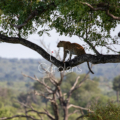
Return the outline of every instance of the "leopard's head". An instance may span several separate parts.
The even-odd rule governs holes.
[[[66,41],[60,41],[57,45],[57,47],[63,47],[65,42]]]

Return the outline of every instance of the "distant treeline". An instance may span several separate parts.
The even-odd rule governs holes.
[[[19,59],[13,58],[15,59],[0,58],[0,81],[9,81],[24,80],[28,78],[23,77],[21,73],[24,73],[31,76],[37,75],[35,76],[40,77],[44,76],[44,71],[40,69],[40,64],[42,64],[48,71],[49,69],[50,63],[43,59]],[[102,64],[94,65],[92,68],[95,74],[93,75],[90,74],[91,77],[104,77],[111,80],[116,76],[120,74],[120,64],[118,63],[111,63],[107,64]],[[81,74],[88,72],[88,68],[86,63],[82,63],[78,68],[73,69],[73,71],[78,73],[78,74],[82,73]],[[59,76],[59,71],[58,73],[57,69],[52,69],[55,70],[55,74],[58,78]],[[68,70],[67,72],[69,72]]]

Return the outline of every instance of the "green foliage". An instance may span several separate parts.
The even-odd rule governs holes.
[[[87,104],[87,103],[91,102],[89,103],[94,103],[97,99],[98,103],[105,103],[108,99],[108,97],[107,96],[103,96],[101,93],[101,92],[98,86],[99,85],[97,81],[93,80],[92,79],[91,81],[89,76],[87,76],[87,80],[85,81],[84,82],[80,87],[79,89],[75,90],[73,94],[72,95],[71,99],[71,103],[77,105],[85,107]],[[64,78],[64,80],[61,87],[64,93],[68,93],[70,89],[73,85],[78,75],[75,73],[71,73],[67,75]],[[79,75],[80,77],[79,81],[83,81],[81,80],[83,79],[85,75],[83,74],[84,75]]]
[[[116,27],[118,23],[118,22],[114,20],[110,17],[106,15],[106,12],[102,11],[95,11],[97,12],[90,11],[90,8],[86,5],[82,4],[82,1],[76,0],[71,0],[59,6],[59,10],[60,14],[61,15],[55,14],[55,19],[53,19],[53,21],[50,26],[51,28],[55,28],[60,34],[61,35],[65,34],[70,36],[75,35],[82,38],[83,41],[87,41],[86,40],[92,43],[94,47],[95,46],[105,46],[109,44],[108,41],[108,39],[112,39],[109,42],[114,44],[118,42],[118,40],[110,35],[110,31],[111,29]],[[110,11],[114,14],[113,10],[118,11],[114,13],[119,17],[120,11],[118,8],[111,7],[110,9],[113,11]],[[90,1],[88,0],[84,2],[86,2],[89,4],[96,4],[101,2],[99,1]],[[117,0],[113,1],[113,0],[109,2],[110,6],[111,6],[117,3]],[[90,32],[87,34],[86,35],[86,30]],[[103,0],[102,2],[104,3]]]
[[[10,117],[16,114],[17,114],[18,110],[19,109],[14,108],[16,107],[6,105],[6,104],[3,103],[5,102],[0,102],[0,118],[6,117]],[[11,120],[21,120],[21,118],[14,118]],[[20,112],[19,111],[19,113],[20,113]],[[23,118],[23,120],[24,120],[24,119]]]
[[[14,115],[11,113],[15,110],[13,108],[9,107],[2,107],[0,110],[0,117],[8,117]]]
[[[35,110],[42,111],[46,106],[47,104],[47,109],[52,115],[52,110],[50,102],[46,101],[43,98],[35,96],[33,92],[30,92],[31,87],[28,86],[30,86],[32,85],[34,89],[40,91],[44,93],[45,91],[44,87],[37,82],[33,83],[35,84],[23,83],[22,81],[20,82],[14,82],[14,87],[17,86],[17,89],[14,88],[15,91],[14,92],[9,89],[3,88],[5,89],[0,89],[1,92],[0,93],[7,93],[3,95],[5,96],[0,95],[1,96],[3,96],[0,99],[0,109],[1,109],[0,113],[0,118],[5,116],[5,112],[7,113],[6,117],[12,116],[16,114],[24,114],[21,112],[21,108],[22,108],[18,101],[19,100],[20,102],[27,103],[32,106]],[[97,111],[98,107],[97,105],[100,105],[100,107],[104,106],[105,106],[106,102],[107,102],[108,98],[108,97],[102,94],[101,95],[101,91],[99,87],[99,82],[98,78],[94,78],[92,81],[90,78],[90,76],[87,76],[87,80],[82,84],[78,90],[74,91],[74,92],[70,100],[70,103],[77,105],[79,105],[82,107],[86,107],[88,104],[93,105],[93,109],[91,106],[91,110],[93,110]],[[64,78],[61,88],[63,93],[66,93],[65,97],[74,83],[76,78],[77,78],[78,74],[77,74],[73,72],[68,74],[67,74]],[[73,120],[74,119],[78,116],[80,116],[81,113],[78,113],[80,112],[72,114],[69,118],[69,120]],[[95,114],[89,114],[90,120],[91,120],[93,115],[96,116],[98,116],[98,112],[95,112]],[[33,116],[38,119],[40,117],[33,113],[30,112],[29,115]],[[83,73],[82,75],[78,75],[81,76],[80,77],[78,84],[83,79],[85,75]],[[45,83],[46,83],[51,86],[49,79],[45,79]],[[75,108],[70,108],[69,111],[69,113],[73,113],[74,109]],[[60,116],[62,116],[61,108],[59,106],[59,112]],[[16,120],[20,120],[20,119],[24,120],[26,118],[13,118]],[[11,86],[11,83],[7,82],[6,81],[6,86]],[[41,116],[46,120],[49,119],[44,115]],[[18,87],[22,88],[22,94],[19,90]],[[24,87],[30,87],[28,88],[30,89],[25,89]],[[86,114],[88,112],[84,111],[82,111]],[[109,113],[106,113],[106,115],[108,114],[109,116]],[[111,98],[111,97],[109,98],[110,100]],[[99,117],[101,115],[100,113]],[[85,118],[86,120],[88,119],[86,118]],[[63,118],[59,118],[61,119]],[[5,92],[6,91],[8,92]]]
[[[1,0],[0,3],[0,24],[2,28],[1,33],[4,29],[4,34],[6,34],[10,36],[17,36],[17,35],[19,31],[22,37],[27,37],[27,36],[36,32],[41,36],[45,33],[49,36],[51,35],[48,33],[51,29],[55,28],[58,33],[59,31],[60,35],[61,35],[65,34],[70,36],[75,35],[84,39],[81,39],[86,42],[86,40],[87,40],[93,44],[93,46],[106,46],[106,45],[118,43],[118,39],[117,38],[113,38],[110,34],[111,29],[114,29],[119,23],[118,21],[114,20],[106,14],[106,11],[91,11],[89,7],[88,6],[84,4],[84,1],[95,6],[93,7],[98,7],[94,4],[103,3],[108,4],[107,1],[100,0],[98,1],[90,0],[92,1],[86,0],[87,1],[81,0],[83,1],[75,0],[68,0],[70,1],[62,0],[56,0],[52,1],[48,0],[41,0],[43,1],[37,0]],[[109,5],[110,13],[116,16],[119,16],[120,12],[120,11],[119,7],[114,7],[118,4],[118,0],[111,0],[110,2],[109,0]],[[20,25],[27,21],[30,16],[33,12],[33,11],[37,11],[34,13],[37,14],[34,18],[29,21],[23,28],[18,31],[19,30],[12,26],[14,25]],[[41,30],[37,31],[38,27],[44,28]],[[86,30],[90,32],[86,35]],[[47,30],[45,27],[47,24]]]
[[[44,63],[48,65],[50,65],[51,64],[43,59],[14,59],[10,59],[0,58],[0,81],[10,81],[6,84],[10,84],[14,86],[8,86],[13,89],[15,88],[13,87],[19,88],[19,81],[20,83],[21,81],[20,86],[22,87],[22,90],[26,81],[28,84],[28,80],[30,82],[32,81],[28,78],[23,77],[23,74],[22,76],[21,71],[26,74],[30,76],[34,76],[34,72],[38,78],[42,78],[44,75],[45,74],[41,74],[38,69],[39,64],[38,64],[39,62]],[[91,75],[90,73],[90,78],[93,78],[94,76],[99,77],[107,77],[107,79],[112,80],[115,76],[119,75],[120,67],[120,65],[117,63],[111,63],[107,64],[104,64],[96,65],[92,68],[95,72],[96,70],[95,75]],[[85,63],[81,65],[81,67],[83,72],[81,73],[86,73],[88,71],[88,67],[87,67],[86,63]],[[55,76],[58,77],[59,75],[57,71],[55,71]],[[1,83],[0,82],[0,86],[2,86],[6,87],[5,84]],[[74,70],[73,68],[74,72],[76,72],[75,69]],[[21,84],[22,83],[23,81],[23,84]],[[113,70],[114,68],[114,72]],[[41,71],[43,71],[42,69]]]
[[[113,80],[113,89],[116,91],[120,91],[120,76],[116,76]]]
[[[95,112],[88,115],[88,120],[119,120],[120,118],[120,105],[118,104],[112,103],[110,102],[106,105],[97,105],[95,109],[96,109]]]
[[[12,24],[19,25],[23,23],[24,23],[24,22],[32,12],[33,11],[37,8],[42,8],[37,10],[39,11],[35,11],[38,12],[38,17],[36,17],[32,20],[30,20],[26,26],[21,30],[20,29],[21,36],[25,37],[29,35],[30,34],[32,34],[38,30],[36,29],[40,26],[43,26],[46,22],[50,20],[49,13],[50,15],[49,11],[47,11],[47,15],[45,12],[42,11],[46,11],[47,7],[47,6],[49,2],[40,1],[36,0],[3,0],[5,1],[0,1],[0,6],[1,6],[0,10],[2,11],[2,14],[0,14],[1,26],[5,31],[6,29],[6,34],[10,35],[11,36],[16,36],[15,30],[16,31],[18,30],[16,29],[12,26]],[[34,20],[34,25],[33,23]]]

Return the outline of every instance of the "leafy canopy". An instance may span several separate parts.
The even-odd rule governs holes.
[[[114,37],[110,35],[111,30],[113,30],[119,23],[119,21],[113,19],[113,18],[106,14],[106,11],[109,7],[109,12],[115,16],[119,16],[120,12],[120,8],[118,0],[105,1],[101,0],[96,1],[92,0],[91,1],[87,0],[88,1],[80,0],[48,0],[3,0],[1,1],[0,2],[0,25],[2,29],[1,32],[10,36],[17,36],[19,33],[21,37],[27,37],[27,36],[36,32],[41,36],[43,33],[47,33],[49,35],[48,31],[52,30],[53,28],[62,35],[64,34],[70,36],[75,35],[77,36],[87,43],[88,43],[88,40],[92,45],[93,46],[99,46],[106,47],[109,51],[108,46],[108,45],[114,44],[118,44],[119,43],[117,37]],[[103,8],[103,10],[93,11],[88,5],[88,4],[95,8],[99,7],[99,6]],[[42,30],[38,30],[38,28],[42,28]],[[22,27],[20,26],[23,25]]]

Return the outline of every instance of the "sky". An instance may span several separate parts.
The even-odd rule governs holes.
[[[22,45],[18,44],[2,43],[0,43],[0,57],[7,58],[15,58],[22,59],[20,58],[24,59],[29,58],[37,59],[42,58],[38,53]],[[81,45],[85,43],[82,41],[76,36],[71,37],[62,35],[63,36],[59,36],[59,34],[54,30],[53,30],[49,32],[51,36],[52,37],[50,37],[45,34],[44,33],[42,37],[41,35],[41,37],[36,34],[31,35],[26,39],[37,44],[42,47],[41,42],[40,44],[40,40],[44,40],[45,44],[48,46],[50,43],[50,50],[52,51],[57,50],[59,49],[55,46],[57,46],[57,42],[61,40],[68,41],[73,42],[71,43],[75,42]],[[120,30],[120,26],[116,26],[118,27],[114,30],[116,31],[111,32],[111,35],[117,35]],[[88,51],[86,51],[86,53],[93,54],[92,50]],[[120,47],[118,46],[117,45],[116,49],[119,49]],[[99,51],[101,51],[101,48],[98,48]],[[62,48],[61,50],[61,56],[62,54]],[[103,53],[106,51],[102,50]],[[54,57],[54,52],[53,55]]]

